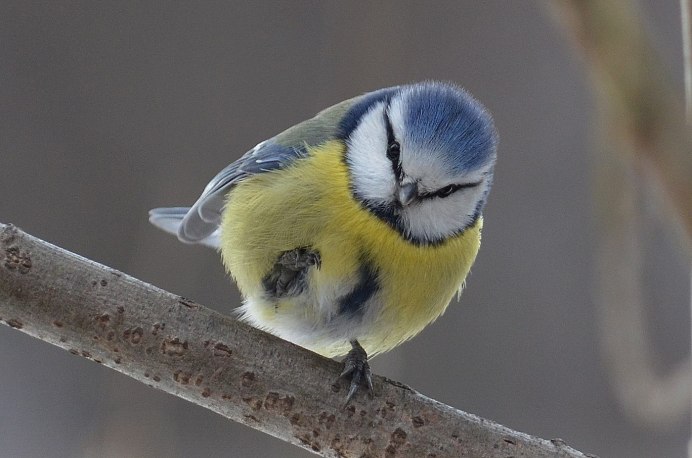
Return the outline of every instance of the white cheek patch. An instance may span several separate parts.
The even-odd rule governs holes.
[[[386,156],[387,138],[386,127],[384,119],[384,103],[378,103],[363,116],[358,126],[351,135],[348,141],[348,153],[347,158],[355,191],[363,199],[376,202],[390,201],[395,191],[396,183],[391,163]]]
[[[409,235],[417,239],[430,240],[440,240],[453,235],[470,225],[473,221],[477,206],[487,188],[485,183],[477,187],[460,190],[445,198],[436,198],[428,199],[405,208],[401,215],[405,229]]]
[[[389,106],[388,113],[394,135],[396,139],[400,142],[404,141],[405,124],[404,119],[404,113],[403,98],[400,94],[398,97],[392,99]]]

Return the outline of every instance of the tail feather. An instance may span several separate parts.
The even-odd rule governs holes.
[[[164,231],[177,236],[182,242],[190,243],[190,241],[180,237],[180,229],[183,222],[190,209],[189,207],[164,207],[153,209],[149,211],[149,221],[155,226]],[[220,246],[220,232],[218,228],[207,236],[194,242],[200,244],[216,249]]]

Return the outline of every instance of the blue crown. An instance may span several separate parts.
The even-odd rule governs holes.
[[[468,93],[462,89],[449,84],[432,82],[403,87],[406,108],[405,119],[406,128],[405,133],[409,141],[447,156],[446,164],[456,173],[476,169],[495,160],[498,138],[492,118],[485,108]]]

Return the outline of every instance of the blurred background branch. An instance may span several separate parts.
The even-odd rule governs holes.
[[[660,208],[657,217],[669,222],[673,229],[668,232],[678,234],[681,249],[692,249],[692,133],[686,124],[684,106],[666,78],[665,67],[655,52],[635,1],[562,0],[547,3],[583,55],[592,74],[602,118],[600,129],[603,147],[596,161],[597,181],[595,194],[601,238],[598,252],[599,260],[597,298],[602,349],[605,365],[618,398],[629,416],[642,424],[658,427],[675,425],[689,413],[690,397],[690,362],[688,358],[667,374],[657,375],[656,353],[652,346],[646,319],[648,309],[656,306],[646,304],[642,290],[643,266],[646,260],[642,243],[642,191],[655,194]]]
[[[692,128],[692,0],[680,0],[681,30],[683,57],[683,64],[685,96],[685,110],[688,129]],[[690,264],[690,355],[692,355],[692,262]],[[692,433],[688,442],[687,452],[688,458],[692,458]],[[690,411],[692,415],[692,396],[690,396],[689,403]]]
[[[35,238],[10,225],[0,224],[0,318],[6,325],[116,370],[150,386],[180,397],[236,421],[323,456],[355,457],[366,456],[504,457],[525,454],[534,457],[585,457],[562,442],[538,439],[455,409],[426,397],[399,383],[374,376],[375,398],[360,395],[347,406],[343,406],[347,384],[339,378],[340,364],[217,313],[191,301],[169,293]]]
[[[680,0],[681,20],[681,32],[683,48],[683,58],[684,76],[685,96],[686,120],[688,125],[692,127],[692,0]]]
[[[681,97],[675,94],[667,78],[666,68],[655,53],[635,3],[624,0],[603,1],[595,0],[561,0],[547,3],[585,57],[598,93],[597,99],[605,113],[608,129],[604,131],[607,143],[618,145],[615,150],[626,154],[625,159],[632,162],[638,169],[655,175],[656,181],[666,194],[665,204],[671,206],[669,214],[682,225],[688,250],[692,249],[692,149],[692,133],[687,129]]]

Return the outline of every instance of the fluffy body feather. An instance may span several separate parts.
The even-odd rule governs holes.
[[[311,150],[307,158],[296,162],[284,170],[257,175],[237,185],[229,196],[221,227],[221,244],[224,263],[236,281],[246,301],[240,311],[241,317],[254,325],[326,356],[344,355],[350,348],[349,341],[357,339],[370,356],[388,350],[415,335],[441,314],[462,284],[476,256],[480,243],[481,219],[461,234],[433,246],[416,245],[405,240],[390,226],[363,208],[350,192],[348,172],[344,159],[344,144],[332,141]],[[277,300],[266,295],[261,281],[281,253],[298,246],[310,246],[318,250],[322,259],[321,268],[309,271],[309,289],[299,296]],[[340,311],[340,300],[355,288],[359,281],[359,271],[364,263],[376,272],[379,288],[358,310]]]

